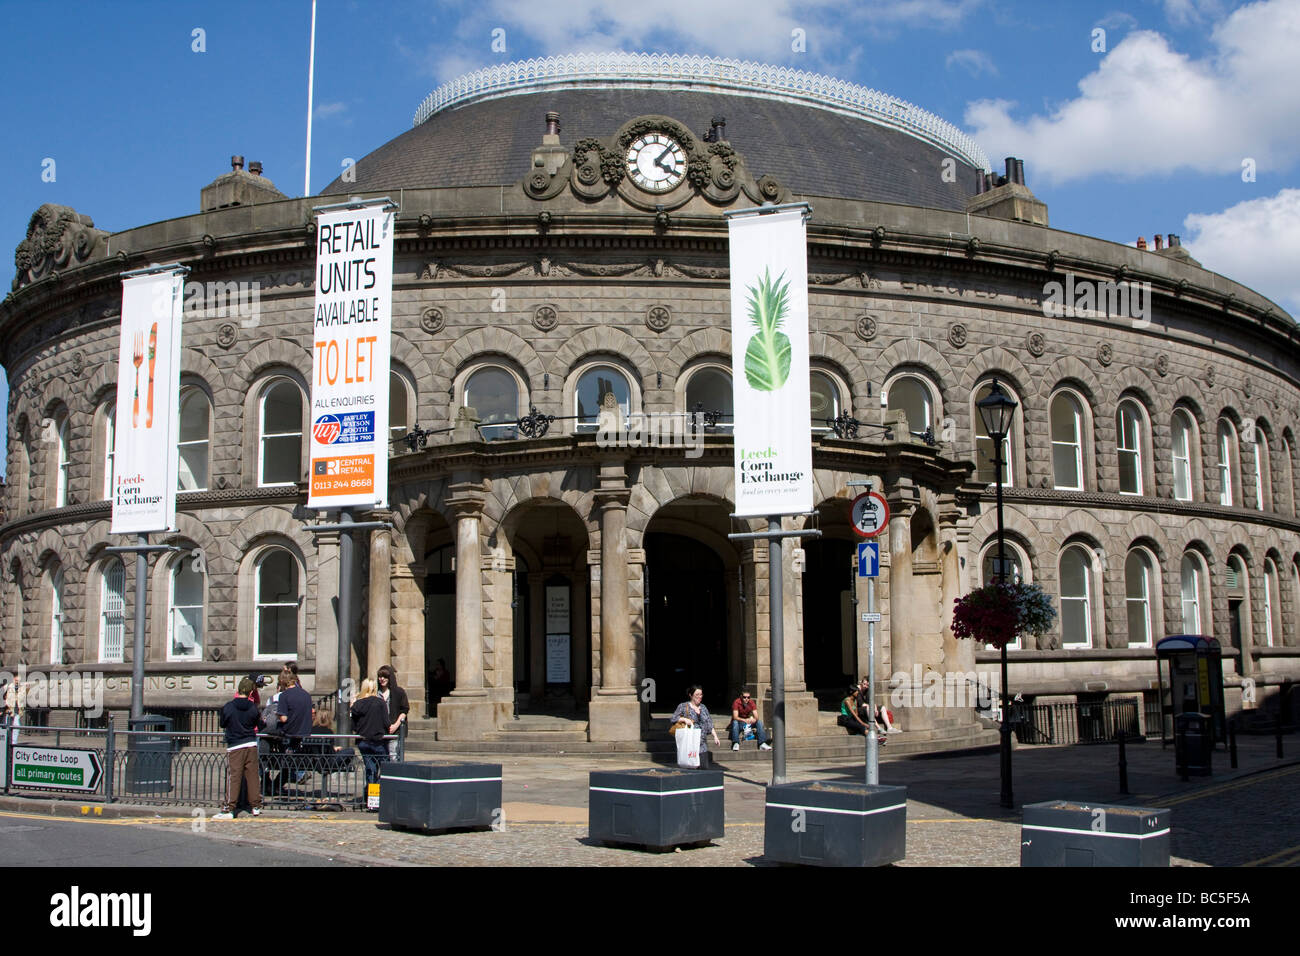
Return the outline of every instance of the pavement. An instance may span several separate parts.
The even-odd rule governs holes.
[[[1132,743],[1127,746],[1129,796],[1120,794],[1116,746],[1020,747],[1013,753],[1014,811],[1001,809],[999,757],[996,750],[883,758],[879,782],[908,787],[906,858],[900,866],[1018,866],[1022,805],[1058,799],[1172,809],[1172,863],[1176,866],[1300,865],[1300,820],[1294,795],[1300,780],[1300,737],[1284,740],[1291,756],[1278,760],[1273,737],[1239,737],[1239,769],[1230,770],[1226,752],[1215,752],[1215,775],[1182,781],[1175,773],[1173,746],[1162,749],[1159,741]],[[430,834],[396,831],[378,823],[376,814],[270,811],[258,818],[243,816],[231,821],[212,820],[213,807],[98,806],[77,801],[26,796],[0,797],[0,815],[41,814],[103,822],[126,828],[180,828],[226,844],[279,849],[350,864],[480,866],[763,866],[764,791],[772,770],[769,760],[728,763],[729,750],[716,755],[716,766],[724,772],[726,835],[703,847],[657,852],[596,844],[587,837],[588,776],[591,771],[664,766],[634,755],[619,761],[570,755],[523,755],[489,759],[502,764],[504,781],[500,826],[491,830]],[[864,763],[788,762],[787,780],[865,781]]]

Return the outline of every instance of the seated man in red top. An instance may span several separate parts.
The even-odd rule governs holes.
[[[756,714],[757,705],[748,690],[742,690],[741,696],[733,701],[730,734],[733,751],[738,751],[747,729],[751,725],[760,750],[771,750],[764,729]]]

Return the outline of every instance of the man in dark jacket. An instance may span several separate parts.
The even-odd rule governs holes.
[[[257,733],[261,726],[261,719],[257,708],[249,698],[254,688],[254,682],[246,677],[239,682],[237,695],[222,708],[219,721],[225,732],[228,760],[228,777],[227,800],[222,811],[215,815],[213,819],[233,819],[235,807],[239,799],[241,779],[246,785],[254,816],[260,815],[262,803],[258,771]]]

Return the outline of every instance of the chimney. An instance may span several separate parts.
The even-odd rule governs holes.
[[[1163,236],[1160,234],[1154,234],[1154,247],[1156,251],[1160,251],[1163,247]]]
[[[1012,183],[1016,182],[1015,174],[1016,160],[1014,157],[1006,157],[1004,161],[1005,163],[1005,182]]]
[[[231,165],[232,171],[242,170],[244,167],[244,157],[241,155],[232,155],[231,160]]]
[[[231,155],[231,170],[201,189],[200,196],[200,212],[206,212],[231,207],[287,199],[274,185],[272,181],[262,175],[262,163],[255,161],[248,164],[248,171],[244,170],[245,162],[243,155]]]
[[[560,129],[560,117],[558,112],[554,111],[549,111],[545,114],[546,128],[546,135],[551,136],[558,136]]]
[[[1018,184],[1022,186],[1026,185],[1025,181],[1024,166],[1023,160],[1017,159],[1015,161],[1015,177],[1014,181]]]
[[[1147,243],[1145,237],[1139,237],[1136,244],[1136,249],[1143,250],[1147,249]]]
[[[262,163],[259,161],[253,161],[248,164],[248,171],[255,176],[261,176],[263,169]]]
[[[708,134],[703,138],[708,142],[721,142],[726,140],[726,134],[725,130],[726,122],[725,117],[718,115],[714,115],[711,120],[711,128]]]
[[[996,218],[1048,226],[1048,216],[1046,204],[1034,197],[1025,184],[1024,162],[1014,157],[1005,157],[1005,175],[999,175],[992,171],[980,174],[977,179],[975,194],[967,199],[966,206],[967,212]]]
[[[1178,235],[1170,233],[1168,236],[1168,244],[1170,249],[1182,246]]]

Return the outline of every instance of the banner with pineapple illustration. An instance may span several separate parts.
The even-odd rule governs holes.
[[[804,513],[813,508],[810,417],[809,345],[806,236],[802,209],[730,218],[730,233],[732,358],[735,458],[735,509],[737,515],[757,517]]]
[[[111,534],[142,533],[175,529],[175,507],[179,476],[179,389],[183,276],[182,272],[157,272],[123,278],[123,291],[115,419],[110,428],[112,512]]]

